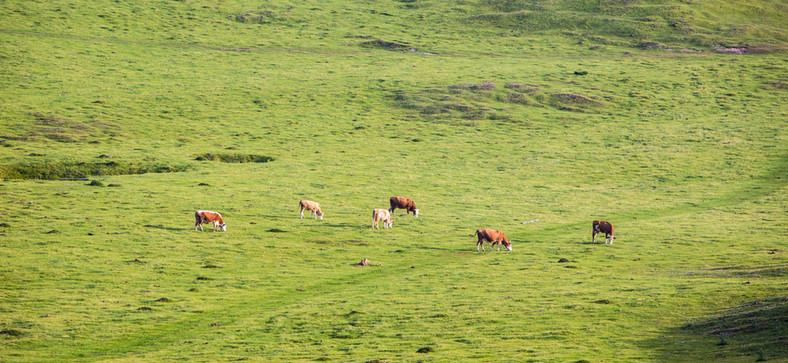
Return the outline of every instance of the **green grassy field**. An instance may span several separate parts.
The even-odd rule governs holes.
[[[788,183],[787,4],[783,1],[385,1],[84,1],[6,1],[0,3],[0,311],[0,361],[188,360],[343,361],[779,361],[788,359],[788,259]],[[371,209],[386,208],[391,195],[412,197],[421,211],[418,219],[395,211],[393,229],[371,230]],[[502,229],[513,241],[513,252],[476,252],[473,232],[480,228]],[[194,210],[219,210],[228,224],[228,232],[193,231]],[[618,237],[612,245],[591,242],[591,221],[611,220]],[[298,219],[298,200],[319,201],[326,215],[323,221]],[[241,163],[206,159],[204,154],[223,155]],[[353,266],[364,257],[372,266]],[[741,48],[745,54],[717,51]],[[263,155],[269,162],[248,162]]]

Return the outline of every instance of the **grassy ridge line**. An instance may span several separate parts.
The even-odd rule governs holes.
[[[293,53],[335,55],[359,55],[382,52],[388,53],[392,51],[361,47],[357,50],[346,49],[338,50],[323,50],[315,47],[291,48],[231,47],[216,46],[188,43],[166,42],[152,42],[134,41],[117,38],[107,38],[93,37],[65,34],[58,34],[8,29],[0,29],[0,33],[40,38],[63,39],[96,43],[145,46],[150,47],[178,49],[198,49],[214,51],[262,54]],[[628,48],[621,48],[621,53],[571,53],[560,54],[562,59],[612,59],[626,57],[677,57],[712,56],[718,53],[710,51],[700,51],[688,53],[677,50],[640,50]],[[466,57],[487,58],[536,59],[548,59],[555,58],[555,54],[543,53],[515,54],[483,52],[448,52],[434,53],[427,51],[409,52],[399,51],[392,53],[401,55],[410,54],[421,56],[426,55],[433,57],[453,57],[462,58]],[[770,47],[768,51],[775,52],[788,50],[788,44],[775,44]]]
[[[575,39],[594,41],[601,34],[616,40],[600,39],[601,43],[617,43],[629,45],[643,40],[707,46],[715,42],[762,42],[770,38],[785,39],[778,14],[783,7],[770,1],[722,6],[709,2],[691,4],[675,0],[653,5],[638,2],[618,5],[584,1],[565,1],[560,3],[509,1],[503,3],[491,1],[447,2],[420,1],[411,3],[390,2],[380,3],[359,3],[350,8],[340,1],[312,1],[262,4],[250,1],[239,1],[228,5],[197,1],[183,2],[154,1],[143,4],[119,4],[107,1],[96,1],[90,7],[79,3],[55,7],[33,2],[9,5],[9,23],[28,29],[42,28],[57,31],[155,39],[173,39],[206,43],[214,43],[218,37],[236,45],[252,41],[279,45],[297,43],[309,47],[320,46],[343,47],[369,37],[391,36],[427,49],[431,47],[442,50],[461,49],[470,46],[455,40],[466,39],[476,49],[491,52],[504,43],[508,51],[523,49],[522,41],[536,30],[539,37],[559,34]],[[484,16],[490,8],[534,15],[526,20],[492,19],[489,25],[480,27],[474,16]],[[632,20],[644,20],[645,24],[615,25]],[[539,47],[545,49],[552,45],[539,39]],[[518,31],[517,35],[501,33],[501,29]],[[27,20],[34,17],[43,21],[35,24]],[[496,44],[488,44],[489,39],[501,40]],[[596,20],[607,15],[609,19]]]
[[[105,38],[93,37],[65,34],[58,34],[37,32],[5,29],[0,29],[0,33],[43,38],[63,39],[90,42],[91,43],[100,43],[122,45],[134,45],[155,47],[162,48],[185,49],[198,49],[216,51],[251,53],[302,53],[325,54],[362,54],[371,52],[376,50],[340,51],[321,51],[317,49],[304,50],[302,49],[278,49],[253,47],[251,48],[233,48],[190,43],[164,42],[147,42],[126,40],[117,38]]]

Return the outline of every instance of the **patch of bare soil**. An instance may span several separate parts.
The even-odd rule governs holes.
[[[774,51],[782,49],[780,47],[776,47],[772,45],[755,45],[753,46],[741,46],[731,47],[717,46],[713,48],[715,52],[719,53],[734,54],[749,54],[762,53]]]

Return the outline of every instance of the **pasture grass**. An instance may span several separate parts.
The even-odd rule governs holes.
[[[0,201],[0,355],[6,361],[183,360],[356,361],[481,361],[786,360],[785,273],[788,247],[785,70],[783,7],[779,2],[518,2],[416,0],[383,2],[243,2],[157,1],[144,3],[5,1],[0,22],[0,92],[5,96],[0,111]],[[371,209],[386,207],[390,195],[413,197],[421,211],[419,219],[395,211],[393,229],[371,230]],[[513,241],[513,252],[476,252],[472,232],[479,228],[501,228]],[[108,188],[5,171],[29,169],[52,172],[72,166]],[[199,208],[220,211],[228,225],[227,233],[193,231],[193,212]],[[85,165],[188,166],[168,173],[96,172]],[[613,222],[617,238],[612,245],[591,244],[590,223],[597,218]],[[712,44],[730,45],[772,44],[775,52],[741,55],[713,53]],[[320,201],[325,220],[298,219],[300,199]],[[376,40],[415,47],[415,52],[362,46]],[[611,18],[640,32],[634,38],[607,24]],[[665,47],[701,49],[705,52],[675,52]],[[233,162],[201,162],[207,155]],[[664,47],[641,47],[642,42],[656,42]],[[372,266],[354,266],[365,257]]]

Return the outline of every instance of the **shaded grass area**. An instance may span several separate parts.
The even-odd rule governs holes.
[[[662,342],[650,341],[646,345],[661,347],[661,357],[669,360],[686,358],[688,346],[701,351],[710,359],[758,361],[783,361],[788,359],[788,299],[785,295],[752,301],[722,310],[705,319],[694,320],[690,323],[666,332],[671,336]],[[678,342],[687,343],[666,345],[665,342]]]
[[[767,42],[786,42],[785,24],[779,19],[786,10],[786,5],[773,0],[756,3],[742,1],[706,1],[702,2],[684,1],[673,2],[644,0],[640,1],[597,1],[575,0],[561,2],[512,0],[501,1],[481,0],[480,7],[491,12],[473,15],[468,18],[472,23],[484,23],[525,32],[560,32],[578,39],[583,43],[600,45],[621,44],[638,47],[649,42],[652,49],[668,48],[658,42],[676,46],[710,48],[714,46],[745,45],[754,41]],[[747,19],[751,16],[758,16],[760,21],[754,22]]]

